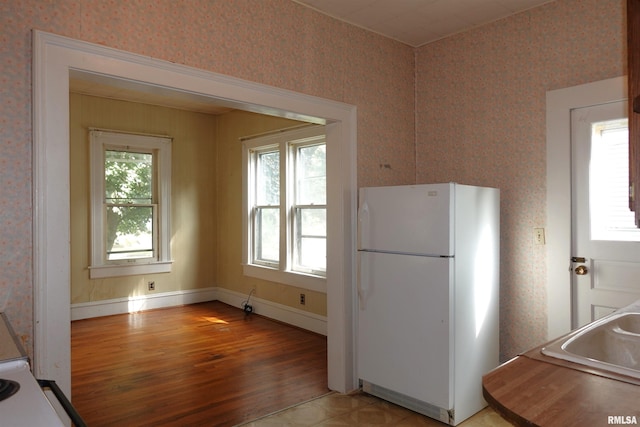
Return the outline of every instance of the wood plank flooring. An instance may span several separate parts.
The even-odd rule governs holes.
[[[89,426],[232,426],[327,393],[327,360],[326,337],[282,324],[254,314],[246,316],[242,310],[219,302],[210,302],[179,307],[76,321],[72,322],[72,403]]]

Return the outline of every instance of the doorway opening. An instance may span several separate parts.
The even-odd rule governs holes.
[[[571,113],[572,184],[572,248],[571,261],[573,328],[583,326],[632,303],[640,298],[640,289],[636,279],[640,273],[640,230],[636,228],[634,214],[629,207],[629,178],[627,100],[573,109]]]
[[[325,125],[327,146],[327,196],[329,208],[327,214],[327,239],[329,243],[327,263],[327,316],[328,384],[330,389],[345,393],[357,388],[354,361],[354,335],[353,331],[355,259],[356,152],[356,110],[354,106],[275,88],[75,40],[34,30],[34,158],[33,162],[34,208],[34,371],[37,376],[55,379],[65,393],[70,394],[69,225],[69,77],[71,71],[91,75],[102,76],[149,91],[170,91],[181,96],[205,99],[234,108]]]
[[[571,231],[572,227],[571,214],[572,191],[571,186],[571,111],[579,108],[626,100],[627,77],[623,76],[596,82],[547,92],[546,110],[547,136],[546,148],[547,154],[547,228],[546,232],[547,270],[547,339],[552,339],[568,333],[573,327],[572,322],[573,314],[571,284]]]

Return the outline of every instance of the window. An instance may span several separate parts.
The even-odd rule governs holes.
[[[326,271],[326,145],[323,138],[322,143],[315,143],[307,145],[300,144],[292,146],[292,152],[295,168],[295,189],[292,209],[294,221],[293,231],[294,239],[293,270],[315,273],[324,275]]]
[[[636,227],[634,214],[629,208],[628,178],[629,154],[628,146],[629,142],[628,119],[621,119],[595,123],[592,125],[591,152],[589,175],[589,190],[591,218],[591,239],[596,240],[621,241],[640,241],[640,230]]]
[[[171,138],[115,132],[92,129],[90,135],[91,177],[91,243],[92,247],[90,277],[94,278],[166,272],[171,270],[169,243],[169,220],[171,167]]]
[[[245,210],[244,223],[244,271],[247,275],[316,290],[324,291],[326,271],[326,214],[327,208],[326,185],[326,144],[323,126],[306,126],[300,128],[248,139],[243,141]]]

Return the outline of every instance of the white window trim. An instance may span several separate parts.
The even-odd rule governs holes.
[[[91,221],[91,263],[89,270],[91,279],[131,275],[136,275],[171,272],[172,263],[170,251],[171,161],[171,137],[128,133],[123,132],[90,128],[90,157]],[[157,256],[154,260],[139,260],[130,264],[106,263],[104,243],[104,146],[137,148],[156,152],[157,172],[158,235]]]
[[[284,236],[287,245],[280,244],[280,264],[278,268],[255,264],[251,262],[253,246],[251,229],[252,225],[251,216],[251,192],[249,183],[253,181],[252,172],[249,167],[252,150],[268,146],[281,146],[281,174],[286,181],[287,169],[284,152],[288,148],[286,142],[296,141],[324,136],[325,132],[324,126],[310,125],[301,127],[282,130],[266,135],[242,138],[243,150],[243,239],[242,252],[243,274],[248,276],[319,292],[326,293],[326,277],[290,270],[291,261],[287,249],[291,243],[291,239],[289,227],[285,227]],[[288,209],[282,209],[280,215],[289,215]],[[284,193],[284,206],[290,206]],[[284,223],[289,224],[289,218]]]

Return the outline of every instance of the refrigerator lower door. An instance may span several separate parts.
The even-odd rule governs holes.
[[[360,379],[444,409],[449,409],[453,407],[452,372],[452,348],[450,306],[451,287],[450,281],[454,259],[378,253],[359,252],[359,277],[358,290],[359,294],[358,325],[358,374]]]

